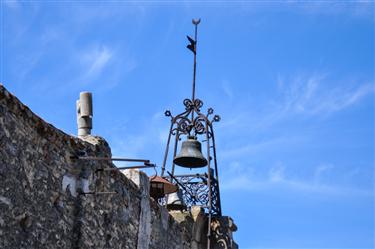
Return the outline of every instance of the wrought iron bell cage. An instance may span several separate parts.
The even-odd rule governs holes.
[[[168,110],[165,112],[165,116],[169,117],[171,122],[162,168],[161,175],[170,179],[170,181],[178,185],[182,193],[183,200],[188,209],[195,205],[203,207],[209,216],[209,220],[214,216],[221,216],[221,208],[219,186],[219,179],[213,123],[220,121],[220,115],[214,115],[214,109],[208,108],[206,113],[202,112],[203,101],[195,97],[196,60],[197,44],[197,29],[200,19],[192,19],[195,26],[195,40],[188,36],[187,37],[190,43],[187,47],[194,53],[194,62],[192,98],[183,100],[185,110],[181,113],[175,116]],[[184,166],[190,168],[195,172],[191,174],[177,175],[175,169],[176,165],[180,167],[175,161],[180,143],[184,137],[191,140],[196,140],[198,143],[202,143],[202,147],[207,160],[206,165],[202,164],[196,164],[192,161],[190,167],[188,159]],[[167,167],[169,165],[170,154],[173,156],[171,166]],[[172,143],[173,153],[169,152]],[[199,146],[192,146],[200,149],[200,144],[196,144]],[[203,158],[199,158],[201,162]]]

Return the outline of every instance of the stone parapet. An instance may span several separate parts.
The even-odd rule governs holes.
[[[199,249],[204,248],[207,225],[206,217],[200,208],[193,208],[190,214],[170,213],[150,197],[148,177],[141,172],[132,170],[120,172],[110,161],[80,160],[76,156],[111,157],[111,149],[103,138],[89,135],[78,138],[68,135],[41,119],[0,84],[0,248],[13,249],[54,248],[79,249],[94,248],[164,249]],[[99,171],[104,168],[115,169],[108,171]]]

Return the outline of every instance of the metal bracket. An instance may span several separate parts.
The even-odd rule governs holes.
[[[100,168],[95,170],[95,175],[99,172],[110,172],[122,170],[127,169],[151,168],[153,168],[157,167],[155,163],[150,163],[150,160],[142,159],[120,158],[99,157],[85,156],[81,156],[73,155],[70,159],[77,160],[85,160],[89,161],[93,160],[98,161],[115,161],[136,162],[143,162],[143,165],[131,166],[122,167],[110,168]],[[78,194],[83,195],[91,195],[110,194],[118,194],[118,192],[114,191],[108,191],[100,192],[92,191],[90,192],[81,192]]]

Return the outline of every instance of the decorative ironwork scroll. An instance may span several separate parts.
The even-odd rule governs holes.
[[[205,172],[205,174],[185,175],[177,175],[172,177],[178,185],[182,191],[183,195],[184,202],[187,207],[200,206],[207,210],[210,204],[208,195],[209,191],[208,182],[208,176]],[[217,180],[213,176],[211,173],[211,185],[210,183],[211,191],[211,213],[215,215],[220,215],[221,213],[220,200],[218,194],[218,184]]]
[[[230,217],[226,216],[221,216],[223,217],[215,217],[213,218],[211,223],[212,237],[213,245],[212,243],[211,248],[216,249],[238,249],[238,245],[234,242],[232,234],[234,232],[238,229],[237,228],[233,221]]]

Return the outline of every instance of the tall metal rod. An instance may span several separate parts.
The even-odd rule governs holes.
[[[98,157],[87,156],[85,157],[78,157],[75,159],[84,160],[89,160],[106,161],[117,161],[134,162],[139,162],[150,163],[150,160],[143,159],[139,159],[121,158],[116,158]]]
[[[155,165],[141,165],[139,166],[135,166],[121,167],[111,168],[107,168],[97,169],[96,172],[105,171],[112,171],[123,170],[132,169],[149,168],[154,168],[157,166]]]
[[[192,95],[192,100],[194,104],[195,96],[195,91],[196,75],[196,62],[197,46],[197,29],[200,19],[198,19],[199,21],[197,21],[193,19],[193,23],[195,26],[195,36],[194,53],[194,63],[193,78]]]
[[[177,149],[179,138],[180,135],[178,130],[177,129],[175,137],[175,141],[173,155],[173,159],[176,158],[177,150]],[[172,160],[172,175],[174,175],[175,165],[175,164]]]
[[[192,92],[192,102],[194,105],[195,98],[195,94],[196,76],[196,63],[197,45],[197,29],[199,22],[200,24],[200,19],[193,19],[192,21],[195,26],[195,30],[194,47],[194,62],[193,75]],[[194,111],[192,111],[191,118],[192,123],[194,119]]]
[[[217,188],[217,205],[219,208],[218,213],[220,217],[222,215],[221,210],[220,190],[219,181],[218,171],[217,162],[216,151],[216,147],[214,135],[213,129],[212,127],[212,123],[210,123],[211,137],[212,141],[213,155],[215,168],[215,172]]]
[[[166,147],[165,154],[163,161],[162,169],[161,174],[161,176],[164,176],[164,173],[167,159],[168,155],[170,141],[172,133],[173,123],[174,125],[173,119],[172,119],[170,128],[169,133],[169,134]]]
[[[209,203],[208,208],[208,223],[207,242],[207,249],[210,249],[211,229],[212,203],[212,197],[211,180],[210,155],[210,146],[209,131],[209,127],[207,117],[206,119],[206,130],[207,150],[207,155],[208,161],[207,165],[208,169],[208,177],[207,184],[209,193],[208,194]]]

